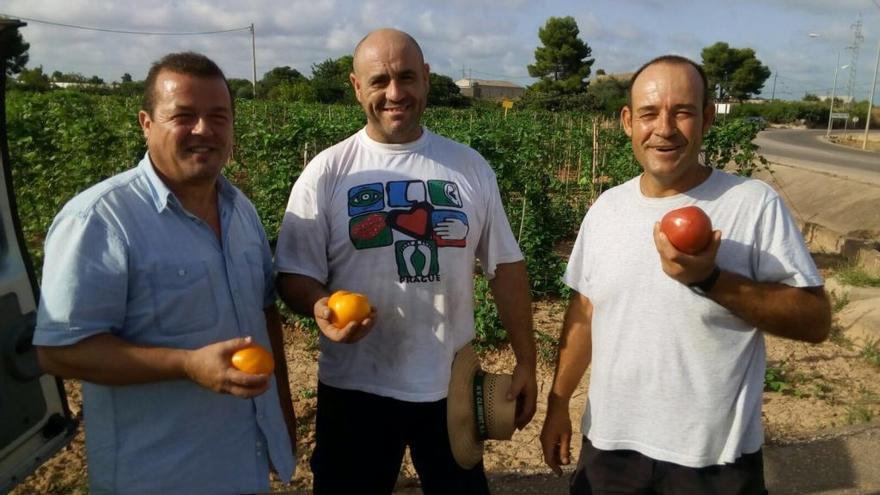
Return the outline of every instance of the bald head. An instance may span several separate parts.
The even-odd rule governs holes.
[[[414,141],[422,135],[420,119],[427,102],[430,68],[424,61],[423,53],[417,42],[408,34],[398,30],[385,28],[371,32],[358,43],[353,56],[353,72],[350,79],[355,95],[365,112],[367,119],[366,133],[369,137],[379,142],[400,144]]]
[[[413,50],[417,53],[419,63],[424,64],[424,58],[423,53],[418,43],[412,36],[405,32],[391,28],[382,28],[371,32],[364,37],[355,47],[353,58],[353,67],[356,74],[361,70],[366,59],[371,58],[377,55],[381,56],[389,53]]]

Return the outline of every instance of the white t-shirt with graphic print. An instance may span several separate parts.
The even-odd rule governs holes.
[[[523,260],[502,206],[494,172],[479,154],[466,146],[424,130],[422,136],[414,142],[399,145],[377,143],[362,130],[316,156],[304,170],[291,191],[276,250],[276,267],[279,272],[306,275],[326,285],[331,291],[344,290],[364,293],[377,310],[376,325],[366,337],[354,344],[335,343],[321,336],[319,379],[330,386],[362,391],[406,401],[422,402],[439,400],[447,396],[450,367],[455,351],[474,338],[473,285],[475,259],[479,259],[486,277],[494,277],[496,265]]]
[[[723,237],[715,260],[720,268],[759,282],[775,282],[797,287],[820,286],[824,284],[794,222],[778,195],[765,183],[713,170],[709,178],[691,190],[668,198],[648,198],[640,192],[638,177],[604,193],[586,213],[563,280],[592,302],[592,358],[588,401],[582,422],[582,432],[601,450],[634,450],[652,458],[695,468],[734,462],[741,454],[756,452],[763,443],[761,412],[765,358],[764,334],[710,299],[698,295],[663,272],[653,239],[653,226],[670,210],[692,204],[704,210]]]

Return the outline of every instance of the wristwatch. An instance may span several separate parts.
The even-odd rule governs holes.
[[[701,296],[707,296],[719,278],[721,271],[717,264],[713,269],[709,276],[702,280],[688,285],[691,290]]]

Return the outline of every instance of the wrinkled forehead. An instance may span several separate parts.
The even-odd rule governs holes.
[[[633,83],[632,90],[633,107],[670,101],[675,104],[692,104],[698,107],[702,106],[704,88],[700,76],[695,69],[688,64],[661,62],[644,69]]]
[[[420,47],[412,38],[402,33],[393,32],[387,33],[372,33],[360,43],[356,49],[353,62],[355,73],[370,67],[377,67],[392,66],[396,69],[417,69],[425,63]]]

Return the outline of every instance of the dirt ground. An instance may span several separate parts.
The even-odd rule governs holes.
[[[768,367],[774,372],[773,389],[765,392],[763,416],[768,443],[786,443],[814,437],[826,429],[844,425],[880,421],[880,357],[862,343],[853,343],[839,327],[829,340],[817,346],[767,337]],[[485,465],[495,493],[540,493],[565,485],[549,475],[540,453],[539,434],[546,407],[546,396],[552,381],[554,350],[550,338],[539,337],[539,404],[535,419],[523,430],[516,433],[510,442],[489,442],[486,448]],[[299,442],[297,449],[300,462],[292,488],[273,480],[273,491],[307,494],[311,479],[308,463],[314,440],[314,418],[316,402],[317,352],[314,339],[301,331],[288,328],[286,352],[298,421]],[[84,455],[82,427],[72,443],[11,492],[15,495],[36,494],[87,494],[86,461]],[[558,337],[564,305],[558,301],[537,301],[534,306],[535,329],[545,336]],[[483,356],[483,368],[496,372],[513,370],[513,357],[511,351],[496,351]],[[417,477],[408,460],[401,470],[396,493],[419,493]],[[583,383],[572,402],[571,414],[577,431],[586,396]],[[79,383],[70,380],[66,386],[73,413],[80,414]],[[832,274],[830,267],[837,261],[828,257],[817,257],[817,262],[828,277]],[[577,440],[572,449],[576,453],[580,447]]]
[[[832,142],[859,150],[866,149],[872,151],[880,151],[880,137],[876,134],[870,134],[866,144],[866,148],[863,148],[864,140],[864,136],[863,131],[851,131],[843,135],[833,135],[828,139]]]

